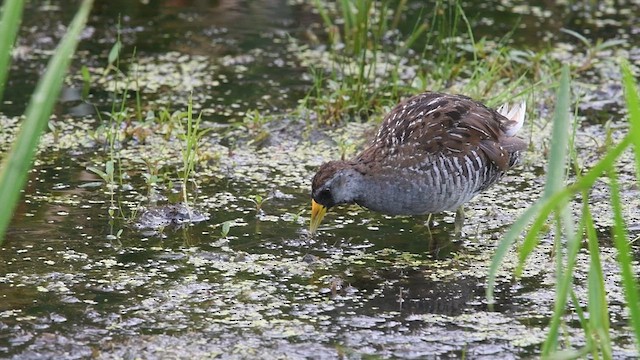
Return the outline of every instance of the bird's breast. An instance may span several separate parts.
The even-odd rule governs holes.
[[[436,156],[429,159],[424,163],[405,167],[389,167],[377,169],[376,173],[366,177],[361,195],[355,200],[358,204],[372,210],[391,215],[415,215],[454,210],[497,181],[503,173],[497,166],[475,152],[462,156]]]

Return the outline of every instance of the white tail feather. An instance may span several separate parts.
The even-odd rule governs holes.
[[[524,101],[519,104],[514,105],[511,109],[508,103],[504,104],[497,109],[498,113],[499,113],[511,121],[503,126],[503,130],[508,138],[509,137],[514,136],[522,127],[524,123],[526,111],[526,102]]]

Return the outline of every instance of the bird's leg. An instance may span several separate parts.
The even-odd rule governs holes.
[[[465,213],[462,205],[456,210],[456,214],[454,222],[454,232],[456,236],[460,236],[462,228],[464,224],[465,217]]]
[[[430,243],[433,239],[433,237],[431,231],[431,221],[433,214],[431,213],[429,213],[427,217],[427,220],[425,224],[427,232],[428,232],[429,241]]]

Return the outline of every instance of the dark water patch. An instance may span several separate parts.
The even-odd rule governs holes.
[[[138,3],[119,6],[98,1],[78,49],[83,59],[73,64],[71,72],[81,86],[80,67],[86,64],[92,75],[92,88],[90,100],[102,110],[110,109],[110,99],[96,85],[107,62],[107,55],[117,38],[118,19],[120,19],[120,37],[124,45],[120,63],[123,71],[132,77],[137,63],[173,52],[178,52],[184,57],[202,58],[221,68],[208,83],[196,88],[195,95],[202,95],[199,105],[218,110],[211,114],[212,120],[240,120],[227,111],[228,106],[239,107],[245,110],[256,109],[281,110],[286,109],[307,91],[299,86],[309,82],[301,81],[302,73],[292,62],[284,47],[289,33],[302,31],[292,8],[283,1],[264,1],[259,7],[239,3],[187,4],[148,4]],[[26,12],[31,15],[25,19],[14,59],[15,74],[9,79],[9,85],[14,91],[8,93],[3,111],[10,116],[21,113],[50,52],[64,33],[64,26],[76,7],[76,2],[54,2],[47,6],[29,3]],[[187,93],[174,86],[162,88],[160,92],[143,91],[141,95],[146,102],[157,100],[165,103],[184,104]],[[58,114],[78,114],[78,108],[60,108]],[[268,97],[261,89],[268,83],[274,90]],[[172,96],[170,92],[178,92],[181,96]]]

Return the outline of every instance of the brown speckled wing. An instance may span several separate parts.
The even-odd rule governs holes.
[[[510,151],[519,150],[520,143],[516,141],[515,150],[512,141],[506,141],[509,145],[508,150],[500,144],[505,138],[501,128],[501,123],[508,121],[504,116],[465,96],[426,92],[410,98],[396,106],[384,119],[371,146],[358,156],[356,161],[363,165],[374,163],[383,167],[427,167],[430,160],[437,156],[462,157],[475,151],[480,156],[485,156],[503,171],[510,167]]]

